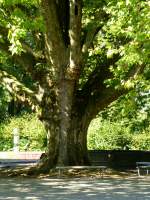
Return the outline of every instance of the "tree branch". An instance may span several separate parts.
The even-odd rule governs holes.
[[[39,101],[38,95],[36,95],[35,91],[33,91],[30,89],[24,86],[24,84],[23,84],[16,79],[17,78],[7,73],[6,71],[0,70],[0,76],[1,84],[5,86],[12,96],[14,96],[18,99],[23,102],[28,102],[28,104],[33,105],[38,105]]]
[[[28,51],[26,52],[22,52],[21,55],[15,55],[17,54],[12,55],[11,54],[10,50],[9,52],[9,47],[10,43],[7,41],[5,41],[5,43],[0,42],[1,51],[5,52],[7,55],[11,55],[11,57],[12,57],[12,61],[17,64],[21,66],[25,71],[31,75],[32,79],[39,82],[39,83],[43,83],[43,80],[45,76],[45,72],[41,69],[42,70],[38,69],[37,71],[35,64],[36,65],[37,62],[41,63],[45,61],[42,57],[42,59],[38,58],[39,59],[35,58],[35,57],[31,51],[33,50],[31,49],[29,50],[30,47],[26,47],[28,48]]]
[[[63,39],[66,47],[68,47],[70,45],[69,34],[69,26],[70,18],[69,14],[70,16],[69,0],[57,0],[56,3],[57,11],[60,27],[62,31]]]
[[[47,59],[49,62],[50,64],[51,62],[54,68],[57,72],[58,66],[62,65],[63,62],[64,64],[64,55],[66,52],[65,44],[63,40],[63,37],[62,32],[58,18],[57,11],[56,1],[54,0],[42,0],[41,4],[42,8],[42,12],[45,20],[46,25],[45,42],[46,47]]]
[[[42,60],[43,59],[44,61],[45,57],[39,50],[39,52],[35,52],[29,45],[22,41],[21,43],[22,47],[25,51],[26,52],[29,54],[30,54],[37,60],[41,59]]]
[[[117,90],[115,88],[111,87],[107,88],[106,86],[101,92],[97,93],[97,94],[90,97],[88,103],[86,107],[86,110],[83,116],[86,115],[87,115],[92,119],[101,111],[103,110],[111,103],[116,100],[121,96],[128,93],[129,91],[128,89],[124,89],[124,88]]]
[[[136,79],[138,75],[142,74],[146,66],[147,65],[142,64],[144,65],[140,65],[134,66],[133,67],[127,74],[124,82],[125,82],[130,79]]]
[[[68,73],[71,79],[72,78],[76,79],[79,77],[81,66],[81,54],[82,56],[81,47],[81,28],[82,10],[82,1],[80,0],[70,0],[70,25],[69,29],[70,43],[70,64],[68,68]]]
[[[104,25],[100,26],[93,26],[93,28],[89,31],[87,33],[85,38],[86,38],[82,48],[82,52],[85,54],[92,45],[94,39],[102,27]]]
[[[136,66],[128,73],[124,83],[122,85],[121,84],[119,89],[115,89],[112,85],[112,87],[107,87],[107,86],[104,82],[104,80],[106,80],[109,78],[113,78],[113,74],[109,70],[109,66],[115,64],[115,62],[120,58],[117,54],[113,59],[109,59],[105,65],[96,68],[83,88],[78,95],[78,107],[79,111],[83,116],[84,117],[88,115],[90,119],[94,118],[99,112],[105,108],[111,103],[116,100],[121,96],[125,94],[126,94],[134,88],[132,87],[126,87],[126,81],[136,79],[139,74],[141,74],[145,67],[141,66]]]
[[[103,26],[105,24],[103,23],[107,21],[109,16],[102,10],[100,10],[94,17],[94,18],[91,22],[86,25],[88,26],[84,28],[88,30],[85,35],[84,38],[85,38],[84,43],[82,47],[82,52],[85,54],[92,45],[93,41],[98,33],[101,29]]]
[[[119,55],[114,55],[114,57],[110,59],[105,58],[102,63],[98,65],[89,77],[87,81],[84,85],[82,89],[77,91],[76,102],[78,109],[78,111],[79,115],[83,116],[87,114],[88,111],[89,114],[89,110],[91,113],[89,115],[93,116],[96,111],[94,113],[94,110],[99,109],[98,105],[96,108],[97,100],[98,99],[100,99],[102,95],[102,92],[108,89],[103,81],[106,80],[109,78],[113,77],[113,75],[110,71],[109,68],[110,66],[115,64],[115,62],[119,59]],[[91,106],[93,107],[93,111],[92,112]],[[103,96],[103,98],[102,101],[104,98]],[[114,90],[115,92],[115,89]]]
[[[115,65],[115,64],[120,58],[119,54],[115,54],[112,58],[109,59],[105,56],[103,59],[102,63],[98,63],[96,68],[95,69],[90,75],[87,81],[84,85],[82,89],[82,94],[84,94],[90,96],[92,93],[92,95],[103,88],[104,86],[104,80],[106,80],[112,77],[113,77],[113,73],[111,73],[109,67]]]

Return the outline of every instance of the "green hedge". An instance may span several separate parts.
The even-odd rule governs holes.
[[[88,132],[88,149],[107,150],[129,150],[127,149],[134,150],[150,150],[150,125],[148,128],[141,132],[135,132],[131,131],[129,127],[126,127],[121,124],[121,122],[111,122],[107,120],[102,120],[103,119],[99,118],[96,119],[91,122]]]
[[[135,150],[150,150],[150,126],[142,132],[131,132],[130,128],[122,125],[121,122],[113,122],[106,120],[102,120],[102,118],[98,118],[93,120],[89,127],[88,134],[88,149],[93,149],[110,150],[117,149],[124,150],[128,149]],[[5,151],[13,149],[13,136],[12,132],[14,128],[18,128],[20,133],[20,150],[23,151],[28,150],[30,151],[45,150],[46,146],[46,133],[44,128],[41,122],[37,118],[36,114],[25,114],[19,117],[14,117],[0,124],[0,151]]]
[[[46,145],[46,133],[44,128],[42,124],[37,118],[35,114],[25,114],[19,117],[14,117],[0,124],[0,151],[12,150],[13,146],[13,135],[12,133],[14,128],[18,128],[19,129],[20,137],[20,142],[19,146],[21,151],[27,150],[31,151],[38,150],[44,150],[44,149]]]
[[[132,140],[132,144],[131,148],[134,150],[150,150],[150,127],[148,128],[142,133],[141,134],[137,134],[133,135]]]

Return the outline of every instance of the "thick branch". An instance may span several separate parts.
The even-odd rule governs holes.
[[[104,80],[106,80],[112,77],[113,77],[113,75],[110,71],[109,67],[115,65],[115,63],[119,60],[120,56],[117,54],[113,56],[114,57],[109,59],[105,56],[103,59],[103,62],[98,64],[96,65],[98,65],[93,72],[92,72],[84,86],[83,85],[82,94],[89,96],[94,94],[98,91],[101,91],[102,88],[105,87],[104,82]]]
[[[70,18],[69,14],[70,16],[69,0],[57,0],[56,2],[57,8],[57,12],[60,25],[61,30],[62,30],[63,39],[66,46],[67,47],[68,47],[70,43],[69,36],[69,24]]]
[[[81,27],[82,9],[82,1],[80,0],[70,0],[70,26],[69,30],[70,42],[70,63],[68,71],[70,73],[70,77],[72,77],[75,79],[79,77],[80,70],[81,66],[81,54],[82,56],[81,49]]]
[[[84,43],[82,47],[82,52],[85,53],[87,52],[90,47],[91,47],[96,36],[99,32],[103,26],[104,24],[108,19],[108,14],[107,14],[102,10],[100,10],[99,13],[98,13],[95,15],[93,20],[88,24],[86,25],[88,26],[84,28],[87,30],[87,31],[84,37],[85,39],[84,38]]]
[[[42,12],[45,20],[46,28],[45,40],[47,57],[48,61],[56,68],[53,68],[57,71],[58,70],[58,66],[61,66],[64,61],[64,55],[66,51],[65,44],[63,40],[62,30],[61,29],[57,13],[57,8],[55,0],[42,0],[42,4],[41,2],[42,8]]]
[[[113,75],[110,71],[110,66],[115,64],[117,60],[121,57],[118,55],[114,55],[114,57],[108,60],[106,56],[104,60],[100,65],[96,67],[92,74],[90,75],[88,80],[83,87],[82,91],[81,89],[81,94],[79,94],[79,98],[80,104],[79,108],[81,108],[83,116],[89,113],[89,117],[91,115],[92,117],[98,113],[102,109],[108,105],[109,105],[110,101],[113,101],[117,95],[111,96],[110,94],[114,93],[115,91],[116,90],[111,88],[107,88],[104,82],[106,80],[112,77],[113,77]],[[106,91],[108,91],[108,95],[107,93]],[[112,91],[113,89],[113,93]]]
[[[142,64],[142,65],[133,66],[132,68],[127,74],[124,82],[125,82],[130,79],[131,80],[135,79],[139,76],[138,75],[142,74],[146,66],[147,65]]]
[[[44,56],[39,50],[39,52],[35,52],[29,45],[24,42],[21,42],[22,47],[25,51],[26,52],[31,55],[33,56],[31,57],[33,57],[37,60],[41,59],[42,60],[43,58],[43,61],[45,57]]]
[[[85,42],[83,45],[82,50],[83,53],[86,53],[91,46],[92,46],[93,42],[93,41],[95,38],[98,32],[99,32],[103,25],[101,26],[93,26],[92,30],[91,28],[90,31],[88,31],[86,35]]]
[[[90,97],[88,103],[86,107],[86,110],[83,116],[84,118],[87,114],[88,116],[91,120],[98,114],[98,113],[106,108],[111,103],[116,100],[121,96],[129,92],[129,90],[123,88],[119,90],[115,90],[115,88],[109,87],[110,88],[105,87],[101,92],[97,93],[97,95],[94,95]]]
[[[135,66],[134,68],[127,76],[124,83],[120,88],[121,89],[116,89],[113,87],[107,87],[106,83],[105,85],[103,80],[107,80],[109,78],[113,78],[113,73],[110,73],[109,68],[112,62],[116,63],[115,62],[120,58],[116,56],[113,60],[107,62],[107,66],[106,64],[101,71],[101,67],[99,70],[95,68],[95,70],[91,76],[91,77],[87,82],[83,88],[82,92],[81,90],[81,95],[79,95],[79,103],[78,107],[80,111],[79,111],[83,116],[84,117],[91,120],[93,118],[101,111],[105,108],[111,103],[116,100],[121,96],[127,93],[133,89],[133,87],[125,87],[127,81],[133,79],[131,80],[136,79],[139,74],[143,71],[144,67],[142,66]]]
[[[4,71],[0,70],[0,80],[1,84],[3,84],[7,89],[10,93],[11,95],[17,97],[20,101],[24,102],[28,102],[31,106],[32,104],[37,105],[39,103],[38,100],[38,96],[36,96],[35,92],[30,89],[26,87],[13,76]]]
[[[40,83],[40,84],[44,84],[43,83],[46,77],[46,71],[43,69],[38,68],[40,69],[35,68],[39,66],[36,66],[37,62],[37,60],[35,60],[35,57],[28,53],[23,53],[20,55],[14,55],[13,57],[13,61],[17,64],[18,64],[22,67],[23,67],[24,70],[31,75],[33,81],[36,81]],[[43,61],[44,60],[39,60],[39,63],[42,63]]]
[[[26,52],[22,52],[21,55],[17,55],[15,54],[12,56],[11,54],[12,60],[13,62],[21,66],[25,71],[31,75],[32,79],[39,82],[40,83],[42,83],[44,78],[45,73],[44,71],[40,71],[40,73],[37,69],[36,71],[36,66],[35,66],[37,62],[41,63],[45,61],[44,60],[43,58],[41,59],[36,59],[32,52],[30,52],[34,50],[31,49],[29,50],[30,47],[26,47],[28,48],[28,51]],[[0,43],[1,51],[5,52],[8,56],[9,55],[12,53],[9,51],[9,47],[10,43],[7,41],[4,42],[6,43]]]

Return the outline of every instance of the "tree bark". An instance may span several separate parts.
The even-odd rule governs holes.
[[[46,23],[45,42],[45,48],[47,63],[51,69],[51,74],[44,80],[50,80],[43,86],[44,94],[42,101],[42,112],[41,116],[48,134],[48,140],[47,159],[44,159],[41,165],[42,171],[46,171],[58,165],[83,165],[90,164],[89,162],[87,150],[87,133],[88,127],[93,117],[89,111],[90,109],[88,105],[90,103],[91,93],[88,98],[84,99],[86,103],[82,102],[82,94],[80,99],[77,88],[83,63],[83,56],[81,40],[81,29],[82,25],[81,21],[82,17],[82,0],[70,0],[68,5],[68,1],[64,1],[64,4],[68,6],[67,17],[69,14],[69,20],[66,25],[59,21],[59,14],[58,10],[61,9],[60,5],[60,1],[55,2],[54,0],[42,0],[42,11]],[[64,34],[69,38],[69,42],[66,42]],[[65,27],[63,31],[61,27]],[[103,75],[102,77],[102,83],[103,81]]]
[[[73,117],[71,121],[71,124],[69,132],[68,141],[69,162],[68,164],[71,165],[88,165],[90,164],[88,156],[87,143],[87,132],[89,125],[90,122],[86,115],[86,117],[82,117],[78,115],[77,115]]]
[[[61,80],[61,84],[56,86],[52,89],[45,89],[45,93],[43,97],[42,104],[41,103],[42,109],[41,118],[40,118],[43,122],[47,131],[48,144],[46,153],[47,155],[46,160],[45,157],[39,165],[39,167],[42,172],[46,172],[57,165],[65,166],[66,165],[82,165],[89,164],[88,156],[87,151],[87,131],[90,121],[86,114],[83,118],[81,114],[75,101],[75,80],[66,79]]]
[[[46,170],[46,171],[58,165],[64,166],[67,165],[85,165],[90,164],[88,157],[87,146],[87,131],[89,124],[85,123],[85,124],[77,118],[73,118],[75,119],[68,119],[69,122],[71,120],[70,126],[67,132],[64,126],[60,128],[58,124],[57,123],[53,121],[54,122],[49,123],[45,121],[44,123],[47,130],[48,136],[48,143],[47,158],[43,160],[42,167],[42,171]],[[64,133],[66,134],[64,138]]]

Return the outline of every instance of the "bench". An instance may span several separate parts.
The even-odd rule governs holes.
[[[148,175],[149,174],[150,166],[150,162],[136,162],[137,169],[138,175],[139,177],[141,175],[140,170],[146,170],[146,174]]]
[[[100,172],[101,177],[103,178],[103,175],[107,167],[108,166],[58,166],[57,165],[56,170],[58,170],[59,177],[60,177],[63,171],[63,170],[67,169],[68,170],[72,169],[75,170],[80,170],[84,169],[82,170],[87,169],[98,169]]]

